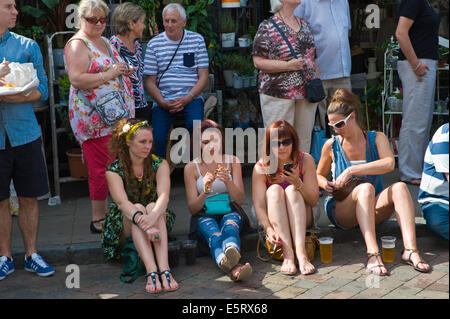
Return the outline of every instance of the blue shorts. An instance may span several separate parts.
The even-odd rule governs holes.
[[[337,221],[335,217],[335,212],[336,200],[335,198],[331,196],[327,196],[324,202],[324,208],[327,215],[332,224],[338,228],[344,230],[349,230],[354,228],[357,226],[349,228],[340,225]]]

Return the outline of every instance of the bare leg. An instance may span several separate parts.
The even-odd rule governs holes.
[[[305,245],[306,227],[312,225],[313,218],[311,209],[307,210],[303,197],[300,192],[295,190],[294,186],[290,185],[285,189],[286,199],[286,204],[289,218],[291,233],[295,243],[295,250],[299,264],[300,272],[305,275],[313,273],[315,270],[314,266],[309,261]]]
[[[297,270],[295,264],[295,256],[290,231],[289,218],[286,206],[286,202],[284,189],[280,186],[275,184],[269,187],[266,192],[266,198],[269,222],[273,225],[275,231],[280,237],[283,243],[282,247],[284,259],[281,269],[281,272],[287,274],[295,274]]]
[[[37,241],[39,222],[39,213],[38,202],[36,198],[26,197],[19,197],[19,209],[18,224],[22,234],[25,249],[26,253],[26,257],[30,257],[32,254],[37,252]]]
[[[168,240],[165,214],[157,220],[156,227],[160,232],[160,240],[152,242],[154,247],[157,260],[160,271],[170,270],[168,259]],[[165,275],[161,275],[162,284],[166,290],[175,290],[178,288],[178,284],[174,279],[172,274],[170,274],[170,285]]]
[[[0,202],[0,256],[6,256],[11,258],[11,245],[12,223],[12,217],[10,213],[9,199],[6,199]]]
[[[352,227],[359,225],[360,229],[365,241],[367,249],[367,253],[379,253],[379,249],[376,238],[375,225],[375,190],[372,184],[368,183],[357,185],[349,196],[344,200],[336,203],[335,217],[339,224],[345,227]],[[383,264],[380,256],[374,256],[368,259],[367,269],[372,269],[375,274],[387,273],[387,270]],[[376,266],[380,264],[380,268]]]
[[[401,230],[403,239],[403,243],[405,250],[402,256],[402,260],[407,260],[410,258],[414,265],[417,265],[420,269],[428,271],[430,267],[427,263],[421,262],[421,256],[417,253],[411,253],[412,250],[417,250],[415,226],[415,208],[410,194],[406,184],[401,181],[390,186],[378,195],[376,205],[376,221],[380,222],[390,217],[395,210],[397,221]]]

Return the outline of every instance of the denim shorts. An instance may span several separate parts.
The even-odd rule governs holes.
[[[354,228],[357,226],[349,228],[340,225],[337,221],[335,217],[335,212],[336,200],[335,198],[331,196],[327,196],[324,202],[324,208],[327,215],[332,224],[336,227],[343,230],[349,230]]]

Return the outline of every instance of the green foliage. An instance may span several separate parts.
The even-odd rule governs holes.
[[[381,120],[382,112],[382,93],[383,87],[382,83],[383,79],[380,77],[376,85],[368,86],[365,94],[361,99],[363,108],[367,105],[367,109],[370,129],[372,130],[374,129],[381,130],[380,126],[382,122]],[[365,112],[360,112],[361,122],[366,122],[364,118],[365,116]]]
[[[211,19],[208,15],[208,8],[214,4],[214,0],[184,0],[183,4],[186,10],[186,14],[187,20],[186,29],[200,34],[204,37],[210,62],[210,72],[215,74],[216,68],[221,68],[223,59],[223,55],[217,40],[218,36],[213,27]]]
[[[151,29],[150,33],[155,35],[158,28],[156,21],[156,13],[159,8],[160,8],[161,2],[162,1],[156,0],[133,0],[132,2],[140,6],[146,13],[145,26],[146,24],[146,29],[148,32],[150,27]]]
[[[36,20],[35,24],[40,25],[44,25],[44,28],[47,33],[52,33],[58,31],[63,31],[65,27],[65,7],[71,2],[68,0],[42,0],[41,3],[43,4],[40,9],[34,7],[29,5],[26,5],[21,8],[21,11],[31,16]],[[45,23],[40,23],[41,21],[45,21]]]
[[[439,58],[440,60],[444,60],[448,58],[449,52],[449,48],[443,47],[444,46],[439,46],[438,53],[439,54]]]
[[[236,23],[233,17],[232,16],[231,11],[225,9],[225,10],[222,16],[221,25],[221,32],[224,33],[231,33],[236,32]]]
[[[63,95],[67,95],[69,92],[71,84],[69,78],[67,74],[66,73],[63,77],[59,77],[57,81],[58,86],[61,88],[61,94]]]
[[[253,40],[257,32],[257,28],[255,26],[251,25],[248,28],[247,32],[252,40]]]
[[[39,44],[40,44],[40,46],[44,39],[45,34],[43,26],[39,26],[35,25],[31,26],[32,27],[24,26],[20,23],[16,23],[16,26],[11,30],[14,32],[34,40]]]

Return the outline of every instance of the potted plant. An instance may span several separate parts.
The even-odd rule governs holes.
[[[235,43],[236,22],[235,21],[230,11],[226,11],[223,15],[221,23],[222,41],[222,46],[223,48],[227,48],[234,47]]]
[[[223,66],[223,74],[225,82],[226,87],[232,87],[233,85],[233,73],[237,71],[237,65],[236,61],[239,56],[235,53],[232,54],[224,55]]]
[[[67,74],[63,76],[58,78],[57,82],[59,90],[59,100],[61,105],[68,106],[69,95],[71,83],[70,84],[69,78]]]

